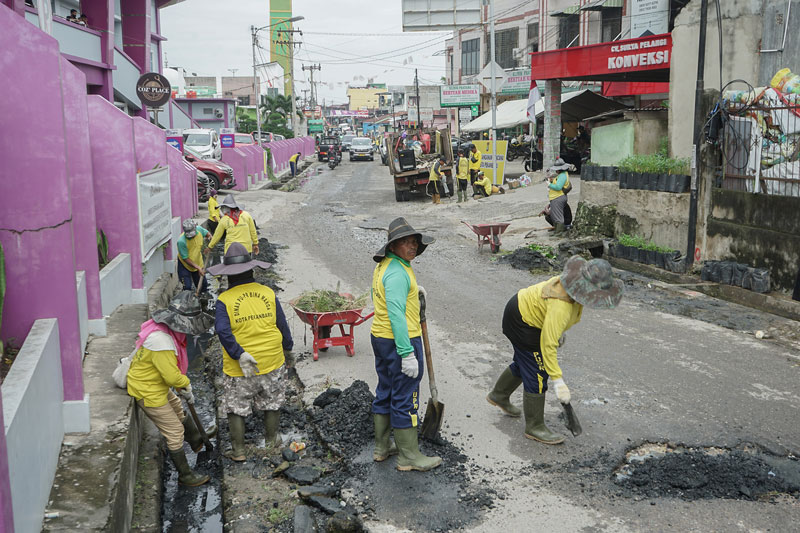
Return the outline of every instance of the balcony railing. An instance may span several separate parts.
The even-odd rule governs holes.
[[[59,48],[62,54],[87,60],[96,63],[102,63],[101,40],[101,33],[91,29],[74,23],[68,22],[60,17],[53,16],[52,35],[59,43]],[[28,9],[25,15],[26,20],[39,27],[38,15],[35,11]]]

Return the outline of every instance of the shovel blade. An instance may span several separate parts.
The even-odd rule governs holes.
[[[579,422],[576,414],[571,404],[562,404],[565,413],[566,419],[566,424],[567,428],[571,431],[572,435],[576,437],[582,433],[582,428]]]
[[[440,430],[442,425],[445,407],[443,403],[429,400],[426,410],[422,425],[421,432],[424,438],[431,440],[435,439]]]

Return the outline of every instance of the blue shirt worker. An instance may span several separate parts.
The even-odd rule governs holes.
[[[301,156],[300,151],[291,156],[289,160],[291,174],[292,178],[296,176],[298,168],[298,161]]]
[[[427,471],[441,465],[441,457],[423,455],[419,450],[418,429],[419,384],[423,375],[423,349],[421,336],[419,290],[411,264],[412,260],[423,253],[427,246],[434,242],[433,238],[415,231],[403,217],[394,219],[389,226],[387,243],[372,257],[378,264],[374,271],[371,291],[374,307],[374,316],[371,332],[371,341],[375,357],[375,364],[378,380],[373,407],[376,442],[373,457],[376,462],[384,461],[391,455],[398,454],[397,469],[401,471]],[[390,433],[393,427],[396,446],[391,444]]]
[[[487,398],[489,403],[498,407],[508,416],[519,417],[524,411],[525,423],[524,437],[547,444],[561,444],[565,437],[551,431],[544,423],[545,397],[550,379],[561,404],[570,404],[571,396],[557,359],[557,349],[564,343],[564,332],[581,320],[583,308],[610,309],[618,306],[623,294],[622,281],[613,279],[611,266],[603,259],[586,260],[576,255],[568,260],[561,275],[520,290],[506,304],[502,321],[503,332],[513,346],[513,361],[502,373]],[[520,384],[524,386],[522,411],[511,403],[510,397]]]
[[[187,219],[182,224],[183,232],[177,241],[178,257],[178,276],[183,285],[183,290],[191,290],[193,286],[198,287],[202,283],[201,292],[205,292],[207,288],[204,265],[203,250],[206,241],[210,236],[209,232],[202,227],[197,225],[193,220]]]
[[[282,308],[273,290],[255,281],[253,271],[254,267],[269,268],[272,264],[253,259],[243,244],[234,241],[225,253],[221,264],[208,267],[212,275],[227,275],[228,288],[218,296],[215,312],[215,329],[223,349],[223,375],[221,405],[228,418],[231,447],[228,457],[237,462],[246,461],[244,442],[245,418],[251,414],[253,408],[264,413],[265,444],[268,451],[279,449],[282,442],[278,432],[280,423],[280,408],[285,400],[286,377],[285,359],[293,347],[293,340]]]

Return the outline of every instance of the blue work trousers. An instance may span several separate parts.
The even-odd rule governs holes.
[[[545,369],[540,349],[535,351],[527,351],[513,345],[514,349],[514,353],[513,362],[508,366],[514,376],[522,379],[525,393],[541,394],[546,392],[548,387],[548,375]]]
[[[191,290],[195,287],[200,283],[200,275],[199,271],[190,272],[179,260],[178,262],[178,275],[179,279],[182,283],[184,290]],[[207,283],[204,276],[202,280],[203,287],[200,292],[205,292],[207,289]]]
[[[290,172],[292,177],[296,177],[297,165],[295,162],[290,161],[289,163],[290,167]]]
[[[410,338],[419,370],[417,378],[411,378],[401,372],[401,358],[396,349],[395,340],[370,336],[375,357],[375,365],[378,378],[378,382],[373,403],[373,414],[390,415],[391,424],[393,428],[402,429],[417,427],[418,423],[419,393],[419,384],[423,376],[423,350],[421,337]]]

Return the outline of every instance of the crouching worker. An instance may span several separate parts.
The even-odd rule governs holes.
[[[190,380],[185,374],[188,367],[186,334],[197,335],[208,330],[212,323],[211,317],[202,313],[199,300],[189,291],[181,291],[170,303],[168,308],[156,311],[151,319],[142,324],[136,343],[137,351],[132,359],[127,378],[127,390],[147,416],[151,419],[166,440],[170,456],[179,474],[179,483],[188,486],[198,486],[208,482],[209,476],[196,473],[190,468],[183,447],[184,440],[189,443],[193,451],[198,452],[204,445],[199,431],[191,417],[185,415],[180,398],[169,389],[173,388],[189,403],[194,403]],[[208,437],[216,436],[216,426],[207,430]]]
[[[371,292],[375,310],[371,333],[371,338],[378,381],[373,404],[374,424],[376,442],[373,457],[375,461],[384,461],[391,455],[398,454],[397,469],[401,471],[427,471],[441,465],[441,457],[423,455],[419,450],[418,429],[419,384],[423,375],[423,351],[421,335],[419,291],[411,264],[414,258],[422,254],[435,239],[415,231],[401,216],[390,223],[387,243],[372,257],[378,264],[374,271]],[[396,446],[391,443],[390,434],[393,428]]]
[[[610,309],[616,307],[621,299],[623,290],[622,282],[613,278],[610,264],[602,259],[585,260],[579,256],[573,256],[568,260],[561,275],[522,289],[508,301],[503,316],[502,326],[504,334],[512,344],[514,353],[512,362],[502,373],[487,398],[489,403],[498,407],[507,415],[517,417],[524,412],[526,437],[547,444],[558,444],[564,442],[564,437],[549,430],[544,421],[545,396],[550,378],[560,403],[569,404],[571,397],[557,360],[557,348],[562,344],[564,332],[581,320],[583,306],[598,309]],[[524,388],[522,412],[510,402],[510,396],[522,383]]]
[[[474,193],[473,198],[487,197],[499,193],[504,194],[505,191],[500,187],[493,185],[490,179],[482,172],[478,172],[477,178],[473,184],[473,189]]]
[[[234,241],[226,251],[221,264],[208,268],[211,275],[226,275],[229,288],[220,294],[216,306],[215,328],[223,349],[223,390],[221,400],[223,410],[227,413],[232,448],[226,456],[237,462],[246,461],[244,442],[245,418],[255,409],[263,412],[266,447],[268,451],[278,448],[282,442],[279,434],[280,414],[279,410],[284,403],[286,383],[285,352],[290,352],[293,347],[292,337],[281,306],[273,290],[254,281],[254,267],[269,268],[271,264],[252,259],[244,245]]]

